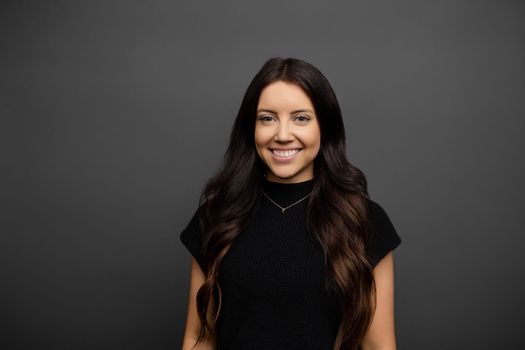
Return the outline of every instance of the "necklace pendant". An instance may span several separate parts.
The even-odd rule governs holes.
[[[282,209],[282,210],[283,215],[286,209]]]

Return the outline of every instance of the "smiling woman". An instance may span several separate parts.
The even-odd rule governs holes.
[[[189,223],[179,237],[192,255],[191,278],[183,349],[243,350],[248,349],[301,349],[352,350],[395,349],[393,294],[394,287],[393,251],[402,241],[383,208],[368,196],[367,181],[363,173],[346,159],[344,125],[337,99],[329,83],[319,70],[307,62],[292,58],[272,58],[265,63],[249,85],[234,124],[229,145],[221,169],[209,180],[201,194],[200,203]]]

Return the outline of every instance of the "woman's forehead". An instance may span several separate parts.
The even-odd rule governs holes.
[[[278,113],[281,112],[289,112],[297,110],[307,110],[314,111],[313,105],[309,97],[299,85],[281,81],[277,81],[266,86],[262,91],[260,95],[257,108],[258,110],[263,109],[273,111]]]

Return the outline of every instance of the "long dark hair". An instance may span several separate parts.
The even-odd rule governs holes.
[[[220,263],[229,250],[232,242],[241,231],[247,227],[254,215],[256,201],[261,189],[261,178],[268,168],[257,154],[254,141],[256,110],[262,89],[272,82],[283,81],[296,84],[302,88],[312,101],[320,125],[321,137],[320,151],[314,160],[314,187],[308,202],[307,225],[324,252],[325,286],[328,292],[336,298],[340,306],[342,317],[333,350],[358,348],[370,324],[376,305],[376,293],[372,267],[366,257],[365,250],[369,243],[368,213],[366,201],[368,197],[367,182],[363,173],[348,161],[346,155],[345,132],[340,108],[331,85],[321,72],[311,64],[299,59],[274,57],[264,63],[247,88],[231,132],[229,145],[220,168],[207,182],[200,196],[199,224],[204,235],[202,252],[205,262],[203,269],[206,279],[197,294],[197,307],[200,324],[197,343],[216,333],[216,322],[219,315],[222,298],[218,281],[218,274]],[[208,310],[213,310],[216,318],[210,317]],[[214,300],[213,295],[218,295],[218,300]]]

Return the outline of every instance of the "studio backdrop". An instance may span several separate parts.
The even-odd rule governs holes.
[[[0,349],[180,349],[189,293],[190,255],[178,239],[191,217],[205,182],[219,167],[243,93],[254,74],[269,57],[296,57],[315,64],[332,83],[344,115],[348,159],[367,175],[370,195],[384,207],[404,242],[395,252],[395,327],[399,350],[525,349],[522,328],[524,284],[524,190],[525,7],[522,1],[399,1],[303,2],[188,1],[3,1],[0,5],[0,279]]]

